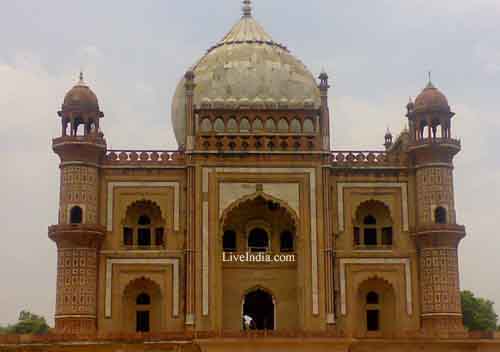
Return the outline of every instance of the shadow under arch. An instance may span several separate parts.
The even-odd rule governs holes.
[[[232,211],[242,206],[246,203],[250,203],[260,198],[264,199],[264,200],[279,204],[282,207],[287,210],[287,211],[291,217],[295,227],[298,231],[299,225],[299,218],[297,214],[294,209],[290,207],[288,203],[278,198],[272,196],[262,191],[259,191],[254,193],[240,198],[235,201],[225,208],[221,215],[219,223],[220,225],[220,231],[222,231],[226,223],[228,218]]]
[[[147,208],[151,209],[160,220],[160,221],[164,222],[163,213],[161,207],[157,202],[144,198],[137,200],[129,204],[126,208],[124,219],[126,219],[132,211],[136,208]]]
[[[389,218],[392,223],[394,222],[393,215],[393,211],[391,208],[391,206],[384,201],[379,199],[378,199],[371,198],[366,200],[356,203],[352,211],[353,211],[352,216],[353,219],[357,219],[361,210],[365,208],[370,208],[370,205],[379,205],[383,207],[387,212],[389,216]]]

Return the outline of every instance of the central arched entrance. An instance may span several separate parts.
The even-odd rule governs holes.
[[[275,326],[275,303],[272,295],[261,289],[257,289],[245,295],[243,305],[243,322],[248,321],[248,326],[244,326],[244,328],[249,328],[255,330],[274,330]],[[252,319],[248,319],[249,316]]]
[[[218,246],[221,252],[221,271],[222,295],[220,302],[222,312],[221,325],[225,331],[238,331],[242,329],[275,330],[297,330],[300,326],[298,303],[302,300],[298,286],[298,260],[301,250],[300,245],[299,220],[294,210],[284,201],[261,192],[257,192],[234,202],[223,211],[220,221]],[[287,256],[289,260],[279,261],[275,258]],[[241,256],[243,260],[233,260]]]

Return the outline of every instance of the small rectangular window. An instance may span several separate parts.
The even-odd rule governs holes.
[[[155,245],[158,246],[163,246],[164,244],[164,228],[157,228],[155,232]]]
[[[126,246],[132,246],[133,244],[133,229],[125,227],[123,230],[123,244]]]
[[[392,227],[387,227],[382,229],[382,245],[391,246],[393,243],[393,231]]]

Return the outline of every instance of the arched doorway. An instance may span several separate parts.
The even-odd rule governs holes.
[[[360,285],[358,293],[358,300],[359,304],[358,317],[357,321],[359,322],[358,331],[360,331],[362,336],[367,336],[376,337],[388,335],[394,331],[396,327],[395,323],[396,319],[396,302],[394,289],[387,281],[378,278],[374,278],[365,281]]]
[[[271,294],[261,289],[257,289],[245,295],[243,305],[243,321],[252,321],[248,325],[249,328],[255,330],[274,330],[275,326],[275,303]]]
[[[221,326],[226,331],[238,331],[242,329],[243,314],[247,314],[254,322],[252,329],[287,330],[300,330],[300,320],[298,304],[302,299],[301,293],[298,289],[298,258],[301,254],[301,247],[295,239],[300,238],[298,217],[293,209],[285,202],[263,193],[256,193],[235,201],[223,211],[220,221],[220,235],[219,246],[222,258],[229,258],[230,254],[226,253],[231,251],[247,255],[248,260],[238,261],[221,260],[221,269],[222,297],[220,297],[220,306],[222,311]],[[269,262],[256,260],[252,258],[273,258],[275,254],[286,255],[293,256],[294,261],[278,262]]]
[[[131,332],[136,332],[145,333],[162,331],[162,313],[164,310],[162,295],[159,285],[155,282],[146,278],[142,278],[131,281],[124,290],[123,299],[123,319],[122,321],[124,330]]]

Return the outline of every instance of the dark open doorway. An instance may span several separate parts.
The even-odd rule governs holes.
[[[137,311],[136,322],[136,331],[139,332],[149,332],[150,330],[150,316],[149,311]]]
[[[252,329],[259,330],[274,330],[275,321],[274,320],[274,315],[275,307],[273,297],[268,293],[260,289],[258,289],[247,294],[245,297],[243,308],[243,315],[246,316],[251,317],[253,322]]]

